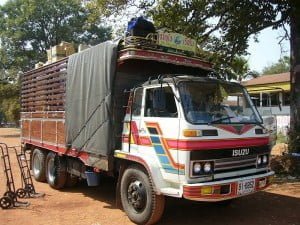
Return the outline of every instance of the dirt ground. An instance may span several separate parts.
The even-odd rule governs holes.
[[[300,181],[292,180],[277,182],[265,191],[241,198],[234,201],[231,205],[225,206],[219,205],[212,203],[201,203],[189,201],[182,199],[167,198],[166,209],[160,224],[174,225],[207,224],[237,225],[241,224],[272,225],[300,225]],[[57,225],[61,224],[68,225],[125,225],[132,224],[123,211],[115,207],[115,184],[113,180],[105,179],[99,187],[89,187],[83,182],[76,187],[64,189],[63,191],[52,190],[46,183],[35,183],[36,191],[45,193],[44,198],[28,199],[21,200],[30,202],[30,206],[26,208],[15,208],[7,210],[0,210],[0,224],[7,225]],[[0,128],[0,142],[4,142],[11,146],[19,145],[19,129]],[[17,183],[17,188],[21,187],[20,182],[17,165],[13,152],[11,152],[11,156],[13,168],[16,174],[15,179]],[[0,175],[0,196],[5,192],[5,180],[3,174],[3,168],[1,162]]]

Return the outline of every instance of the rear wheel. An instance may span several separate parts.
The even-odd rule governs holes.
[[[31,164],[32,168],[33,176],[36,181],[42,182],[46,181],[46,171],[45,173],[46,168],[45,163],[47,154],[46,151],[45,151],[38,149],[34,149],[32,156],[32,162],[31,160],[32,166]]]
[[[60,189],[64,187],[66,182],[67,177],[66,160],[62,157],[59,156],[52,152],[51,152],[47,155],[46,160],[46,178],[48,183],[52,188],[56,189]]]
[[[121,187],[120,191],[121,197],[121,201],[124,209],[130,220],[138,224],[153,224],[157,222],[161,217],[163,213],[165,204],[165,199],[163,195],[156,195],[151,181],[148,174],[141,167],[137,166],[133,166],[126,169],[122,177],[121,182]]]

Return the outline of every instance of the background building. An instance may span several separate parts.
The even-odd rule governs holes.
[[[276,119],[277,123],[277,132],[281,132],[285,134],[290,123],[290,73],[288,72],[286,73],[277,74],[271,75],[265,75],[241,83],[247,88],[247,89],[254,103],[263,117],[264,119],[269,118],[273,115]]]

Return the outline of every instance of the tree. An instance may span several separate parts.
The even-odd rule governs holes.
[[[230,67],[228,68],[232,68],[233,72],[233,73],[232,77],[236,77],[239,82],[241,83],[243,80],[251,78],[255,78],[259,76],[259,73],[256,71],[251,71],[247,60],[243,57],[235,57],[232,62]]]
[[[34,64],[40,61],[46,61],[46,49],[58,44],[62,41],[70,42],[76,44],[83,43],[95,45],[111,38],[111,28],[102,25],[102,16],[94,17],[93,8],[86,6],[86,1],[74,0],[56,0],[52,1],[40,0],[8,0],[5,5],[0,6],[0,108],[1,120],[18,123],[20,110],[19,97],[19,89],[18,78],[20,73],[33,68]]]
[[[0,118],[1,116],[0,122],[13,122],[18,125],[20,117],[19,111],[20,113],[19,94],[19,85],[16,83],[12,84],[5,82],[0,82]]]
[[[290,16],[291,38],[290,37],[291,52],[291,102],[290,108],[291,114],[291,130],[289,140],[289,150],[292,152],[296,152],[300,153],[300,2],[290,0],[291,9]]]
[[[0,7],[0,40],[1,45],[0,54],[0,69],[6,70],[13,67],[22,70],[31,69],[35,63],[42,61],[46,61],[46,49],[58,44],[62,41],[65,41],[77,44],[80,43],[95,44],[101,42],[110,38],[111,29],[101,25],[101,18],[91,17],[93,9],[86,7],[83,1],[77,0],[57,0],[53,1],[39,0],[9,0],[5,5]]]
[[[284,57],[278,60],[279,61],[263,68],[262,73],[264,75],[273,74],[277,74],[287,72],[291,71],[290,70],[290,57],[286,56],[284,56]]]

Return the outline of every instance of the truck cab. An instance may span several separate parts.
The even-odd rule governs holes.
[[[145,168],[149,170],[157,193],[199,201],[217,201],[229,199],[249,194],[266,188],[270,183],[273,173],[269,167],[269,155],[270,151],[268,134],[262,125],[262,119],[244,87],[237,83],[232,83],[211,78],[182,75],[166,75],[154,80],[150,80],[140,85],[132,91],[133,98],[130,98],[129,107],[124,120],[124,126],[122,136],[122,150],[115,151],[115,157],[127,157],[143,163]]]

